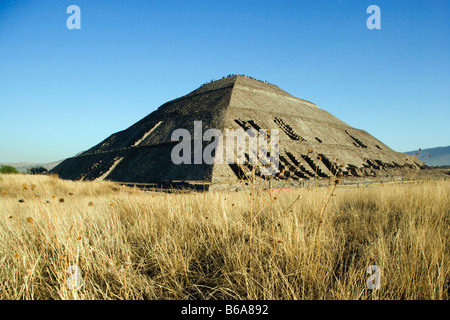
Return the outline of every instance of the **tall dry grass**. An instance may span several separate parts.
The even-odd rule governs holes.
[[[218,192],[183,194],[148,193],[107,182],[78,182],[64,181],[52,176],[0,175],[0,299],[449,299],[450,272],[449,267],[449,181],[358,188],[339,186],[334,190],[315,188],[281,192],[275,197],[266,191],[242,192]],[[380,290],[369,290],[365,284],[369,276],[366,271],[371,264],[380,267]],[[69,289],[75,283],[78,289]],[[71,282],[76,277],[80,282]]]

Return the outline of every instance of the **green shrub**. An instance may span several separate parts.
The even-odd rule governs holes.
[[[47,174],[48,172],[48,171],[45,167],[39,166],[37,167],[32,167],[27,169],[27,173],[32,174]]]
[[[0,168],[0,173],[5,174],[16,174],[20,172],[15,168],[11,166],[5,165],[1,165]]]

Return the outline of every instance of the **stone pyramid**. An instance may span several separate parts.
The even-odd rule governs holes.
[[[394,151],[365,131],[350,126],[311,102],[297,98],[282,90],[275,85],[246,76],[231,75],[218,80],[205,84],[191,93],[166,103],[144,118],[127,129],[113,134],[102,142],[83,153],[67,159],[51,171],[64,179],[79,180],[110,180],[130,185],[155,186],[183,186],[190,187],[201,186],[206,189],[226,188],[247,177],[252,166],[248,164],[241,165],[225,163],[221,164],[174,164],[171,158],[171,150],[180,142],[171,140],[172,131],[181,128],[187,129],[194,137],[194,121],[202,121],[203,131],[212,128],[221,130],[230,129],[279,129],[279,171],[276,175],[276,180],[296,184],[318,179],[327,180],[340,172],[344,179],[357,179],[363,177],[398,176],[412,170],[427,168],[417,157]]]

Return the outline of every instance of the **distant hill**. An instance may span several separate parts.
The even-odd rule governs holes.
[[[418,153],[417,157],[422,161],[423,161],[429,166],[450,166],[450,146],[440,147],[425,149],[405,152],[410,155],[414,155]]]
[[[52,169],[63,161],[64,160],[59,160],[61,161],[57,161],[48,163],[28,163],[24,162],[20,163],[0,163],[0,165],[7,165],[11,166],[15,168],[20,172],[25,173],[27,173],[27,169],[34,167],[39,167],[41,166],[45,168],[50,171]]]
[[[11,166],[15,168],[20,172],[25,173],[27,173],[27,169],[34,167],[38,167],[41,166],[45,168],[49,171],[61,163],[65,159],[57,161],[46,163],[31,163],[27,162],[13,163],[0,163],[0,165],[7,165]],[[83,153],[85,151],[83,151],[76,154],[75,157]]]

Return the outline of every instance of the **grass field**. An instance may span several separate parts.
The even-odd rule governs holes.
[[[450,269],[450,238],[449,181],[381,185],[361,188],[341,186],[276,192],[251,190],[244,192],[215,192],[176,194],[145,192],[108,182],[81,182],[63,181],[54,176],[20,175],[0,175],[0,299],[449,299]],[[367,288],[368,268],[371,264],[379,267],[379,289],[371,290]]]

